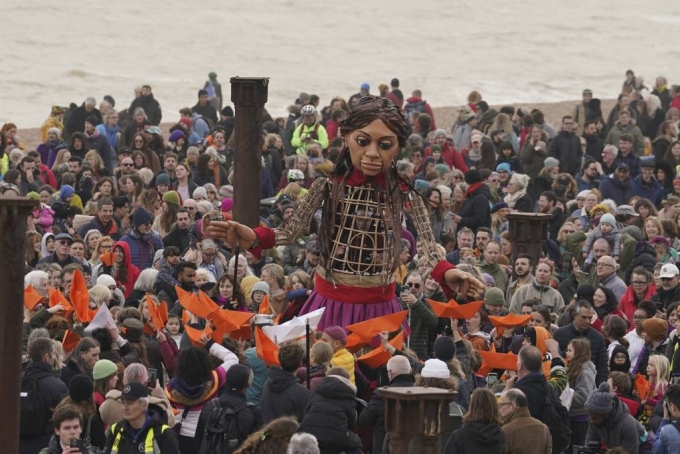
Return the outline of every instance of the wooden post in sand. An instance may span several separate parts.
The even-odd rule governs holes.
[[[2,262],[0,269],[0,367],[3,371],[0,375],[0,400],[2,407],[0,414],[0,437],[3,447],[3,452],[12,453],[19,453],[19,425],[22,360],[23,285],[25,270],[25,245],[27,218],[37,205],[36,201],[23,197],[0,197],[0,255]]]
[[[529,254],[532,258],[534,267],[542,256],[543,249],[545,242],[548,238],[548,232],[549,222],[552,217],[550,214],[513,212],[508,214],[509,226],[509,236],[512,243],[512,257],[508,257],[511,265],[514,265],[514,260],[517,255],[521,253]]]
[[[231,85],[231,100],[235,106],[235,132],[234,181],[234,192],[233,219],[252,228],[259,226],[261,167],[261,151],[263,140],[262,134],[263,114],[264,107],[268,97],[268,86],[269,78],[250,78],[234,77],[230,79]]]

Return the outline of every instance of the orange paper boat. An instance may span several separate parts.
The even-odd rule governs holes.
[[[347,326],[347,329],[358,336],[366,342],[370,342],[373,337],[384,331],[393,332],[398,330],[408,314],[408,310],[404,310],[396,313],[375,318],[351,325]]]
[[[177,292],[180,304],[187,310],[198,317],[207,318],[210,313],[216,308],[214,303],[207,304],[206,301],[200,299],[198,295],[186,291],[177,286],[175,288]]]
[[[360,361],[372,368],[377,368],[387,363],[392,356],[381,344],[380,346],[368,353],[358,358],[358,361]],[[393,339],[388,342],[391,346],[399,350],[403,349],[404,338],[404,334],[402,330]]]
[[[73,351],[73,350],[81,339],[76,333],[70,330],[65,330],[62,342],[62,346],[65,352],[69,352]]]
[[[24,305],[29,311],[33,311],[38,304],[43,300],[42,296],[36,292],[32,285],[29,284],[27,288],[24,291]]]
[[[518,356],[511,353],[499,353],[495,352],[495,348],[492,347],[492,350],[488,351],[478,351],[483,360],[481,368],[477,371],[477,375],[483,376],[495,369],[510,370],[517,371],[517,360]]]
[[[461,305],[452,300],[447,303],[442,303],[427,299],[427,301],[435,314],[439,317],[443,318],[466,319],[472,318],[485,303],[482,301],[476,301]]]

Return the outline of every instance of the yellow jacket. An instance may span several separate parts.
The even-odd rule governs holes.
[[[355,382],[354,365],[355,360],[354,355],[344,348],[334,353],[333,357],[331,361],[332,366],[337,367],[341,367],[345,369],[349,373],[351,382],[354,384]]]
[[[41,133],[41,143],[46,143],[47,139],[48,130],[54,127],[63,132],[64,127],[63,123],[57,118],[50,116],[43,124],[40,129]]]

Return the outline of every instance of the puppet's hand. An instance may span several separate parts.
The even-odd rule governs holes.
[[[210,220],[210,215],[203,216],[202,229],[203,234],[208,236],[213,239],[223,242],[231,247],[235,247],[238,241],[238,246],[243,250],[249,249],[257,239],[257,236],[252,229],[242,224],[232,221],[222,221]]]
[[[485,290],[485,287],[483,283],[470,274],[456,269],[449,269],[444,275],[444,279],[447,286],[455,293],[454,297],[456,297],[460,294],[471,299],[476,300],[482,298]]]

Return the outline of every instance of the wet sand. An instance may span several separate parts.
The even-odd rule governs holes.
[[[516,109],[520,107],[525,107],[529,109],[537,108],[544,112],[547,121],[553,125],[558,131],[562,116],[569,114],[573,115],[575,107],[579,100],[554,103],[523,103],[513,104]],[[447,107],[433,108],[436,122],[438,127],[443,129],[450,133],[452,127],[456,120],[458,113],[458,106],[453,107]],[[26,144],[28,150],[33,150],[40,144],[40,132],[39,127],[27,129],[19,129],[18,134],[22,142]],[[602,100],[602,111],[606,117],[614,105],[616,100]],[[165,138],[169,136],[169,128],[176,123],[170,122],[160,124]],[[496,109],[500,109],[501,105],[491,105]]]

